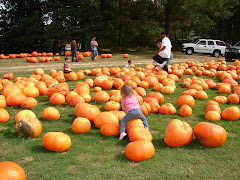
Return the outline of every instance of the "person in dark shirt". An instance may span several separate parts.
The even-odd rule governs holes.
[[[74,62],[74,55],[76,59],[76,62],[78,62],[77,53],[77,45],[75,40],[73,40],[71,44],[72,58],[72,62]]]

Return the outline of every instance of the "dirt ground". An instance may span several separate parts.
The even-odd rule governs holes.
[[[0,67],[0,72],[6,71],[9,72],[30,71],[32,71],[37,68],[41,68],[45,70],[56,69],[60,69],[64,66],[63,65],[62,63],[53,64],[49,65],[48,63],[39,63],[35,64],[20,66],[14,66],[10,65],[8,66]],[[225,60],[225,58],[223,57],[215,58],[207,55],[203,55],[199,54],[189,56],[184,54],[177,53],[175,58],[173,57],[170,64],[179,63],[190,61],[205,62],[209,60],[213,60],[218,61]],[[93,61],[87,62],[81,62],[75,63],[77,62],[71,63],[71,67],[74,68],[86,68],[103,67],[112,66],[110,67],[119,66],[124,66],[123,61],[118,61],[114,62],[110,60],[106,60],[108,61],[104,61],[98,62],[100,61],[92,62]],[[152,59],[145,59],[143,60],[133,60],[133,64],[137,65],[140,64],[152,64]]]

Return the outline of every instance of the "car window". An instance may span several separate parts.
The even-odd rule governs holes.
[[[200,45],[206,45],[206,41],[201,41],[197,44]]]
[[[208,41],[208,45],[214,45],[214,42],[212,41]]]
[[[216,41],[216,44],[219,46],[226,46],[224,42],[220,41]]]

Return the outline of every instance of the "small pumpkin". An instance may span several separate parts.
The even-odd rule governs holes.
[[[212,110],[208,111],[207,111],[205,115],[205,119],[209,121],[219,121],[221,119],[221,115],[216,111]]]
[[[179,110],[179,115],[182,117],[188,117],[192,115],[192,108],[188,105],[184,104],[186,105],[181,106]]]
[[[116,110],[120,110],[121,107],[119,102],[112,101],[108,101],[108,103],[107,101],[104,107],[105,110],[107,111]]]
[[[81,134],[89,132],[91,128],[91,124],[89,120],[86,118],[79,117],[77,118],[73,121],[72,128],[73,132],[77,134]]]
[[[175,114],[176,112],[176,108],[170,103],[165,103],[167,104],[162,104],[164,105],[160,106],[159,111],[159,113],[164,114]]]
[[[117,123],[106,123],[108,124],[103,124],[100,129],[100,133],[105,136],[119,136],[120,132],[119,134],[120,130],[120,125]]]
[[[38,106],[37,105],[37,100],[36,99],[32,97],[27,97],[29,98],[26,98],[22,100],[20,106],[21,104],[21,108],[28,109],[34,107]]]
[[[58,120],[60,117],[60,113],[56,108],[52,107],[48,107],[44,109],[42,113],[42,117],[43,119],[54,120]]]
[[[9,120],[9,114],[7,110],[0,108],[0,123],[3,123]]]
[[[178,97],[177,101],[177,105],[180,107],[185,104],[190,106],[192,108],[195,104],[195,99],[190,95],[183,95],[179,97]]]
[[[50,104],[55,105],[61,105],[65,103],[65,96],[62,94],[58,93],[54,93],[50,98]]]
[[[146,128],[142,127],[132,127],[134,128],[130,128],[132,129],[130,130],[128,135],[130,142],[132,142],[145,139],[145,140],[152,141],[152,136],[151,134]]]

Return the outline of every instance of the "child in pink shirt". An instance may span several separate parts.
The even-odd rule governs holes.
[[[139,105],[138,100],[131,86],[127,84],[124,84],[121,89],[121,94],[122,98],[121,101],[121,105],[123,110],[126,114],[123,118],[121,122],[120,132],[120,136],[119,139],[122,140],[127,134],[125,133],[126,127],[127,122],[133,119],[138,119],[138,118],[142,120],[145,128],[148,129],[148,123],[146,118],[142,112]]]

